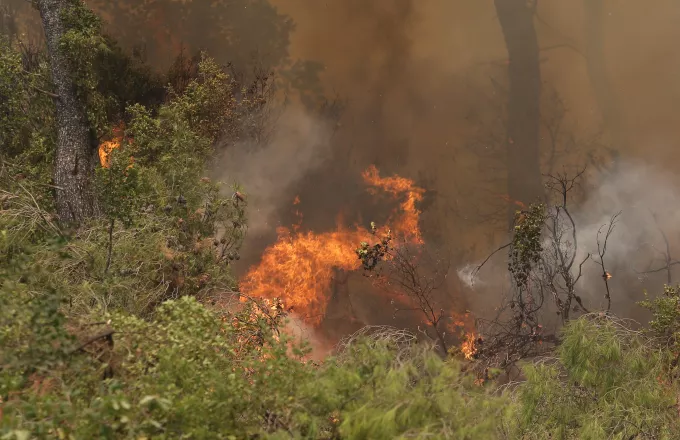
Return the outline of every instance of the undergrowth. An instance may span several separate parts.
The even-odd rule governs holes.
[[[240,187],[226,187],[203,175],[220,139],[238,140],[247,131],[243,126],[265,103],[251,96],[208,56],[202,56],[182,89],[160,88],[161,79],[129,58],[109,38],[98,35],[100,25],[91,14],[71,14],[90,37],[82,41],[70,34],[70,59],[74,64],[93,41],[98,51],[88,53],[79,84],[97,92],[87,100],[98,134],[117,143],[95,174],[102,216],[71,229],[62,228],[54,214],[51,160],[55,142],[54,102],[45,92],[51,86],[46,58],[43,53],[23,54],[5,41],[0,42],[0,289],[0,438],[5,439],[151,439],[243,439],[268,438],[353,439],[438,438],[471,439],[678,439],[677,335],[680,324],[677,289],[668,286],[663,297],[642,303],[655,314],[649,330],[634,330],[628,323],[603,314],[587,315],[566,324],[553,357],[523,363],[524,382],[503,385],[477,381],[467,360],[442,356],[407,332],[394,329],[366,330],[344,341],[330,358],[319,364],[308,361],[309,347],[285,334],[286,308],[278,301],[252,301],[239,296],[238,285],[230,271],[247,231],[247,194]],[[134,90],[96,68],[101,65],[134,83]]]

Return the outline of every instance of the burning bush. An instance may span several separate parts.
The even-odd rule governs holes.
[[[320,233],[292,231],[286,228],[279,228],[279,240],[265,251],[259,264],[252,268],[241,281],[240,286],[241,291],[250,296],[268,298],[280,297],[293,312],[315,326],[320,324],[324,317],[329,299],[329,288],[336,269],[347,271],[355,271],[361,268],[363,262],[356,256],[356,248],[359,243],[370,241],[374,232],[361,227],[349,228],[339,225],[336,231]],[[409,243],[422,243],[418,222],[420,213],[415,204],[422,196],[423,190],[414,185],[413,181],[397,176],[381,178],[376,167],[371,166],[361,175],[372,193],[383,191],[396,200],[405,199],[393,214],[390,219],[394,233]]]

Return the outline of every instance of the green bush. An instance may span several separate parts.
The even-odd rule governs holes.
[[[25,431],[39,437],[86,438],[250,438],[253,434],[274,438],[452,438],[471,439],[496,438],[505,409],[504,399],[491,397],[485,389],[474,384],[471,377],[461,373],[458,364],[443,361],[426,347],[414,346],[398,349],[388,343],[357,339],[341,356],[318,366],[301,361],[305,346],[298,346],[277,331],[278,322],[265,313],[255,313],[261,305],[251,305],[235,313],[221,315],[209,310],[192,298],[186,297],[160,305],[150,321],[119,313],[102,316],[102,326],[112,330],[110,345],[98,340],[79,350],[87,336],[79,335],[80,342],[65,331],[64,318],[57,307],[45,307],[45,302],[22,310],[5,306],[0,313],[3,343],[11,357],[3,357],[3,428],[5,432]],[[17,290],[5,285],[2,297],[20,298]],[[99,334],[98,330],[81,325],[80,332]],[[18,314],[23,319],[10,325],[9,321]]]
[[[518,438],[531,439],[555,438],[560,439],[673,439],[680,428],[677,417],[676,390],[661,380],[663,356],[643,335],[628,329],[620,321],[604,316],[588,316],[568,323],[563,333],[563,340],[557,351],[557,359],[528,365],[523,369],[527,380],[517,389],[518,415]]]

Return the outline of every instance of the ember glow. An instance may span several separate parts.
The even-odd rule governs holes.
[[[339,225],[335,231],[319,233],[299,231],[298,227],[278,229],[278,239],[275,244],[266,249],[259,264],[251,268],[240,283],[241,292],[247,296],[265,298],[281,298],[286,308],[290,310],[311,325],[319,325],[323,320],[329,300],[329,292],[332,280],[336,270],[353,271],[361,268],[361,262],[355,252],[361,242],[372,242],[376,240],[370,231],[362,227],[347,228]],[[377,169],[372,165],[361,175],[372,193],[383,191],[401,202],[399,209],[391,216],[389,222],[393,235],[412,243],[422,244],[421,232],[418,225],[420,213],[415,204],[422,199],[423,189],[417,187],[411,180],[397,176],[381,178]],[[300,203],[297,197],[295,204]]]

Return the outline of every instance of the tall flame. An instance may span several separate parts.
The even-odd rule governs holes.
[[[409,179],[397,176],[380,178],[377,168],[372,164],[362,175],[364,181],[370,185],[369,191],[373,194],[377,193],[378,188],[396,197],[406,195],[405,199],[400,206],[401,212],[397,219],[394,220],[393,230],[402,234],[404,238],[413,243],[422,244],[422,238],[419,226],[420,211],[417,209],[416,204],[422,201],[424,190],[414,185],[413,181]]]
[[[323,320],[329,300],[329,289],[336,270],[353,271],[362,267],[355,251],[361,242],[370,242],[374,237],[366,228],[356,226],[353,230],[339,226],[336,231],[320,233],[301,232],[297,229],[279,228],[277,242],[266,249],[259,264],[251,268],[240,283],[241,292],[250,297],[281,298],[286,306],[310,324],[317,325]],[[393,233],[413,243],[422,243],[421,233],[418,225],[420,213],[415,204],[422,199],[423,189],[417,187],[411,180],[397,176],[381,178],[376,167],[371,165],[361,176],[370,187],[370,191],[375,194],[379,189],[396,198],[405,199],[391,219]],[[300,199],[296,198],[295,205]]]
[[[477,337],[474,332],[471,332],[466,335],[465,341],[461,345],[461,351],[466,359],[472,360],[477,353],[477,347],[476,340],[477,342]]]

